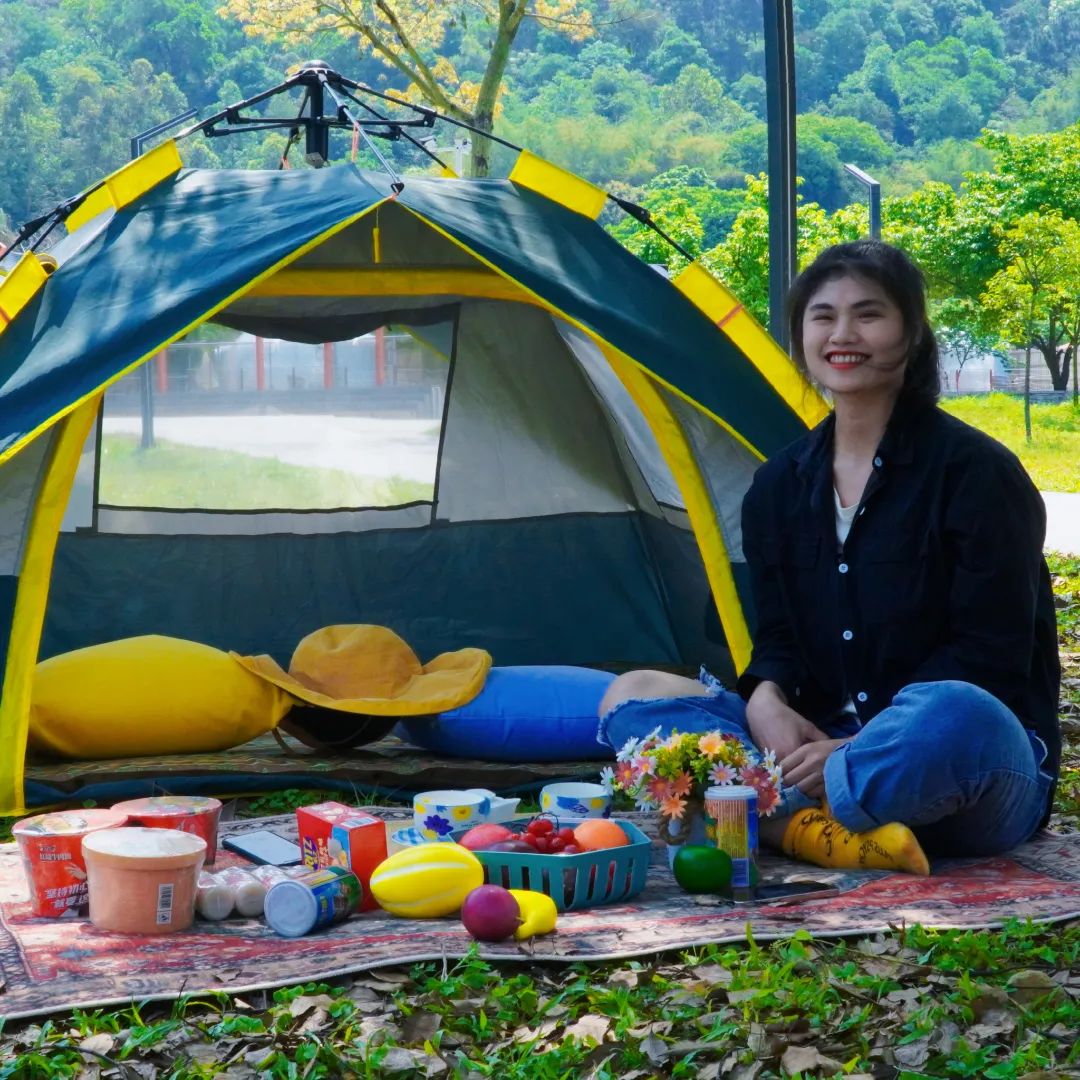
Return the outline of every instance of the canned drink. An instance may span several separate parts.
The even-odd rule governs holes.
[[[732,896],[735,901],[753,900],[758,844],[757,792],[753,787],[745,786],[719,785],[708,788],[704,794],[706,828],[715,838],[716,846],[730,856],[732,863]]]
[[[345,920],[360,907],[363,891],[359,878],[352,872],[341,867],[329,866],[275,884],[266,892],[264,903],[264,916],[268,925],[280,935],[288,937],[298,937]]]

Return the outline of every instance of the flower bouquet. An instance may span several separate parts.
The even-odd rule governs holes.
[[[615,769],[604,769],[604,779],[612,791],[624,793],[634,800],[639,810],[657,810],[667,827],[662,834],[670,844],[686,842],[693,812],[702,810],[704,790],[715,785],[746,785],[756,789],[759,814],[770,815],[780,802],[781,772],[771,751],[764,755],[735,736],[712,731],[697,734],[673,732],[663,737],[658,729],[641,739],[631,739],[617,752]]]

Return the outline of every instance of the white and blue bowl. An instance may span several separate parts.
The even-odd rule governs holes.
[[[540,807],[542,812],[553,813],[556,817],[609,818],[611,813],[611,795],[603,785],[583,782],[562,782],[545,785],[540,792]]]

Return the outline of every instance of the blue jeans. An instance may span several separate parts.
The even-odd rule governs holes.
[[[834,725],[822,725],[831,738],[854,736],[827,758],[824,772],[826,795],[833,816],[850,831],[861,832],[895,820],[910,826],[929,855],[992,855],[1007,851],[1034,835],[1046,811],[1053,780],[1042,768],[1047,749],[1035,734],[1026,730],[1014,714],[985,690],[961,681],[914,683],[902,689],[887,708],[862,727],[856,717],[841,713]],[[702,673],[709,696],[624,701],[600,720],[599,739],[618,749],[631,737],[641,738],[659,726],[662,731],[700,732],[717,729],[751,743],[743,701]],[[777,817],[817,804],[798,790],[785,787]]]

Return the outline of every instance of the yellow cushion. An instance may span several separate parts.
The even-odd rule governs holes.
[[[88,759],[215,751],[235,746],[274,728],[293,705],[293,699],[279,688],[250,673],[225,652],[203,644],[151,634],[97,645],[54,656],[37,664],[32,697],[29,737],[31,747],[65,757]]]

